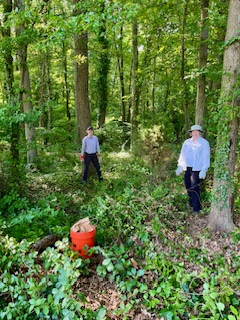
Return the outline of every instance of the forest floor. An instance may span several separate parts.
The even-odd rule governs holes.
[[[208,221],[208,215],[205,211],[196,215],[185,212],[180,216],[178,210],[173,208],[169,208],[172,212],[171,219],[164,229],[161,230],[161,234],[172,244],[179,247],[179,252],[184,248],[187,253],[192,249],[197,251],[206,252],[210,268],[214,269],[218,267],[211,263],[218,253],[223,257],[231,272],[232,256],[233,252],[240,257],[239,241],[236,245],[231,236],[218,234],[213,234],[206,236]],[[77,293],[82,293],[86,299],[85,304],[85,309],[97,310],[102,306],[106,307],[108,319],[116,320],[124,318],[118,316],[115,311],[120,309],[123,302],[121,294],[114,282],[110,281],[107,277],[103,278],[97,274],[97,267],[102,264],[104,257],[97,253],[91,260],[89,267],[89,275],[81,275],[78,280],[74,285],[73,290],[77,298]],[[201,273],[201,265],[193,263],[187,259],[188,255],[183,256],[180,252],[178,258],[168,253],[172,250],[171,245],[165,245],[160,235],[155,237],[153,241],[163,255],[171,258],[171,263],[182,263],[185,269],[190,273],[194,272]],[[30,188],[32,195],[28,196],[42,196],[46,193],[60,190],[55,182],[51,183],[51,178],[45,184],[44,179],[33,183]],[[132,308],[128,315],[128,319],[141,320],[155,319],[164,320],[164,318],[158,318],[155,314],[150,312],[140,303],[137,308]],[[184,230],[176,232],[176,227],[180,219],[185,220],[180,222],[184,224]],[[85,194],[92,191],[90,186],[80,186],[82,193]],[[240,229],[240,214],[234,216],[234,224]],[[144,261],[138,262],[133,255],[132,262],[137,270],[140,264],[144,265]],[[66,194],[68,191],[67,181],[68,179],[66,175],[63,184],[66,189],[60,191]],[[154,206],[151,206],[151,217],[149,217],[149,222],[157,214],[157,210],[153,212]],[[111,186],[111,182],[106,181],[107,188]],[[155,277],[152,272],[149,276]],[[70,173],[69,180],[73,177]],[[112,240],[117,244],[117,240]],[[139,239],[135,239],[136,243]],[[76,191],[72,190],[73,194]],[[185,191],[183,186],[183,193]]]
[[[227,263],[231,266],[231,252],[235,252],[240,258],[240,247],[232,242],[231,238],[217,234],[212,235],[210,239],[205,239],[204,235],[208,222],[208,216],[204,215],[189,215],[187,218],[187,223],[188,227],[185,233],[192,238],[192,241],[186,241],[184,237],[179,237],[179,234],[175,232],[171,232],[167,231],[167,237],[172,239],[171,241],[179,244],[179,246],[184,245],[187,251],[188,247],[195,243],[195,246],[203,249],[208,248],[208,255],[210,259],[218,253],[224,256]],[[122,301],[117,289],[114,284],[105,278],[103,279],[95,273],[98,263],[101,263],[101,257],[96,257],[92,262],[92,266],[90,275],[81,277],[75,285],[75,292],[79,291],[83,293],[87,300],[86,307],[95,310],[102,305],[104,305],[108,311],[108,317],[115,320],[120,318],[114,314],[114,311],[119,308]],[[157,319],[164,320],[164,318],[158,318],[143,308],[133,311],[128,315],[130,319],[139,320]],[[200,267],[186,261],[182,261],[186,269],[190,273],[194,271],[201,272]],[[237,227],[240,227],[240,215],[238,215],[234,222]],[[162,250],[168,249],[170,248],[162,246]],[[159,247],[160,243],[157,244]]]

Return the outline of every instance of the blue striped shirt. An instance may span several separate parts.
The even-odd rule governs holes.
[[[82,148],[81,153],[83,156],[85,152],[89,154],[100,153],[100,149],[99,142],[97,137],[93,135],[92,137],[87,136],[83,138],[82,143]]]

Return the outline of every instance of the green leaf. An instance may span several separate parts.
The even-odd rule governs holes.
[[[108,259],[104,259],[102,263],[102,265],[106,266],[110,264],[111,263],[111,259],[107,258]]]
[[[217,307],[219,311],[223,311],[225,309],[225,305],[223,303],[219,302],[220,303],[216,303]]]
[[[49,306],[48,305],[44,305],[43,307],[43,311],[44,315],[48,315],[49,313]]]
[[[239,314],[237,310],[234,306],[233,307],[231,304],[230,309],[234,315],[238,316]]]
[[[145,272],[143,271],[145,270],[141,269],[137,271],[137,276],[139,277],[143,276]]]
[[[96,319],[98,320],[102,320],[105,319],[106,313],[106,309],[104,308],[102,308],[98,311]]]

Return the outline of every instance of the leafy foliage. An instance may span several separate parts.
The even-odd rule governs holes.
[[[141,159],[122,152],[109,154],[102,162],[102,168],[106,179],[101,185],[91,176],[88,185],[81,186],[77,184],[78,178],[70,173],[70,167],[67,174],[60,169],[53,176],[36,173],[29,174],[29,185],[34,185],[38,195],[34,202],[13,193],[3,198],[1,204],[5,209],[1,216],[2,233],[0,237],[0,253],[2,258],[0,263],[2,300],[0,319],[70,319],[112,319],[107,304],[93,309],[89,307],[84,293],[74,288],[83,276],[91,277],[92,272],[116,285],[121,302],[111,315],[120,319],[131,319],[140,309],[150,316],[167,319],[200,318],[237,320],[239,316],[239,290],[238,283],[240,266],[237,254],[237,247],[239,243],[239,231],[224,239],[225,251],[210,250],[211,236],[206,232],[193,238],[189,232],[192,227],[186,209],[186,197],[182,188],[179,184],[179,177],[173,177],[170,172],[164,176],[155,177],[153,168]],[[95,258],[83,260],[69,249],[68,235],[70,227],[80,217],[89,217],[93,224],[97,226],[96,246],[90,250],[95,253],[95,257],[102,256],[101,263]],[[31,249],[32,242],[49,233],[56,233],[62,240],[57,242],[54,248],[48,248],[40,255]],[[42,188],[47,183],[44,194]],[[9,207],[9,215],[5,212]]]

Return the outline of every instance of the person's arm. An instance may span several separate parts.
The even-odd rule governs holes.
[[[80,160],[83,161],[84,160],[84,156],[86,148],[86,139],[83,138],[82,141],[82,147],[81,151]]]
[[[206,178],[206,174],[208,170],[208,169],[210,166],[210,146],[207,140],[205,144],[204,143],[203,154],[203,165],[199,174],[199,178],[201,179],[205,179]]]
[[[99,157],[101,153],[100,151],[100,147],[98,138],[96,136],[96,147],[98,155]]]

